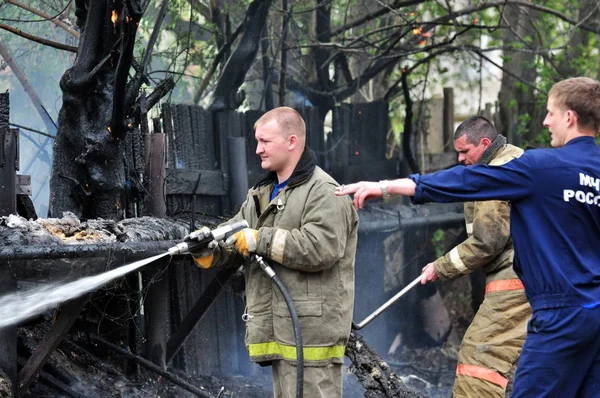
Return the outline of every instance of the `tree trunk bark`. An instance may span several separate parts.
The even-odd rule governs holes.
[[[54,161],[50,185],[50,215],[61,217],[63,212],[70,211],[83,218],[93,218],[100,217],[112,219],[121,219],[123,211],[123,192],[125,184],[125,172],[122,160],[123,141],[112,139],[108,130],[111,120],[113,83],[115,76],[115,68],[110,64],[112,41],[102,45],[112,24],[110,20],[111,14],[106,1],[94,1],[89,3],[84,30],[79,45],[77,57],[72,68],[68,69],[63,76],[60,83],[63,94],[63,105],[59,113],[59,128],[55,142]]]
[[[127,187],[136,185],[132,180],[132,166],[126,154],[131,142],[122,135],[135,127],[132,112],[138,105],[125,101],[128,72],[132,61],[136,22],[141,18],[142,10],[139,0],[117,1],[104,0],[90,1],[76,1],[78,23],[82,31],[76,58],[72,67],[65,72],[60,83],[63,94],[63,105],[59,113],[59,128],[55,143],[54,160],[50,185],[51,193],[49,215],[61,217],[64,211],[70,211],[83,218],[101,218],[117,220],[125,218],[128,201]]]

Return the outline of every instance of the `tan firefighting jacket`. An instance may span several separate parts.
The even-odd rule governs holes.
[[[437,275],[442,279],[452,279],[482,267],[486,275],[486,283],[498,280],[505,280],[518,279],[513,269],[514,248],[510,232],[510,204],[505,201],[468,202],[464,203],[464,211],[468,238],[445,255],[434,262],[434,267]],[[502,165],[513,159],[521,156],[524,150],[509,144],[505,144],[499,148],[490,161],[488,165]]]
[[[358,229],[358,216],[349,198],[334,196],[336,181],[316,165],[314,152],[306,150],[285,188],[271,201],[274,175],[270,175],[250,190],[240,211],[230,222],[246,219],[251,227],[259,231],[257,254],[266,258],[291,295],[300,320],[303,339],[304,366],[322,366],[332,363],[342,364],[351,326],[354,298],[354,266]],[[288,309],[281,293],[256,262],[245,260],[245,273],[247,307],[245,317],[247,321],[246,343],[251,359],[255,362],[266,362],[282,358],[295,364],[296,357],[294,333]],[[213,267],[239,266],[244,260],[221,243],[213,261]]]

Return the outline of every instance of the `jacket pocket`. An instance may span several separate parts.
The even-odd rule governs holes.
[[[322,306],[322,300],[293,300],[293,304],[296,311],[299,317],[308,316],[322,316]],[[285,301],[278,301],[273,304],[273,311],[274,315],[282,317],[291,317],[289,310]]]
[[[287,272],[283,271],[279,274],[282,283],[289,293],[293,301],[294,306],[299,317],[306,316],[321,316],[323,311],[323,272],[317,272],[313,273],[293,271],[287,270]],[[274,293],[272,297],[273,303],[273,313],[278,316],[286,317],[290,317],[288,308],[280,290],[273,285]]]

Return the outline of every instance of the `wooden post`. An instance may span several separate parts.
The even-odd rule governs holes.
[[[145,164],[146,176],[148,183],[149,196],[147,206],[149,215],[156,217],[165,217],[166,213],[166,207],[165,184],[166,177],[165,160],[165,134],[161,132],[145,135]]]
[[[143,272],[144,279],[143,283],[147,288],[147,293],[145,296],[143,308],[146,321],[146,327],[147,339],[145,357],[164,370],[166,366],[167,341],[169,337],[170,323],[170,291],[169,272],[163,269],[166,268],[170,259],[165,260],[161,260],[157,267],[153,267],[152,271],[148,270]],[[171,267],[181,266],[179,264],[171,264]]]
[[[14,131],[9,129],[9,93],[0,93],[0,216],[6,216],[16,213],[16,169],[15,165],[16,157],[16,143]],[[0,329],[0,367],[9,378],[11,382],[12,395],[16,397],[17,385],[17,329],[15,325]],[[17,290],[17,286],[13,271],[3,262],[0,266],[0,293],[6,294]]]
[[[444,152],[452,152],[454,149],[453,145],[454,127],[455,118],[454,115],[454,99],[453,88],[444,88],[443,91],[444,104],[443,107],[443,122]]]
[[[3,94],[0,98],[0,216],[4,216],[16,213],[16,173],[17,147],[16,130],[8,128],[8,106],[9,108],[8,94]]]

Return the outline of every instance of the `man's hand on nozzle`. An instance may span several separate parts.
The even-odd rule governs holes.
[[[218,246],[218,242],[214,239],[205,246],[204,245],[191,250],[190,251],[196,264],[201,267],[206,269],[211,267],[214,257],[214,249]],[[200,242],[212,236],[211,233],[211,229],[205,226],[187,235],[184,239],[184,241],[196,241]]]
[[[258,230],[253,229],[249,228],[245,228],[226,239],[226,244],[231,245],[245,258],[249,257],[249,255],[256,252],[258,244]]]
[[[202,226],[201,228],[187,235],[184,239],[184,241],[194,240],[197,241],[201,241],[211,236],[211,230],[210,228],[206,226]]]
[[[421,284],[425,284],[428,282],[433,282],[438,279],[438,278],[437,274],[435,270],[434,263],[430,263],[428,264],[422,268],[421,280]]]

